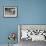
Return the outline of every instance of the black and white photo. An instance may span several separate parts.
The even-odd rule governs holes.
[[[17,15],[17,8],[15,7],[4,7],[4,17],[16,17]]]

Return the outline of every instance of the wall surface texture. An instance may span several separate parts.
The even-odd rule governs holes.
[[[7,44],[8,43],[8,39],[7,39],[9,32],[16,32],[17,35],[18,30],[17,25],[20,24],[46,24],[46,0],[0,0],[0,44]],[[5,5],[6,6],[16,6],[18,9],[18,16],[15,18],[4,18],[4,12],[3,14],[4,10]],[[18,41],[17,40],[18,38],[16,40],[16,44]]]

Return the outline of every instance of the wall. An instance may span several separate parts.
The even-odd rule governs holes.
[[[17,30],[17,19],[19,18],[5,18],[4,16],[4,12],[3,14],[4,10],[4,7],[7,6],[16,6],[17,7],[18,6],[17,2],[19,1],[16,0],[0,0],[0,44],[7,44],[9,42],[8,38],[8,34],[11,32],[16,32],[16,36],[18,31]],[[15,42],[17,43],[18,41],[17,42],[18,37]]]
[[[19,20],[20,22],[18,23],[23,24],[46,24],[46,20],[45,22],[46,16],[46,0],[19,0]]]
[[[13,31],[11,32],[16,32],[17,33],[18,32],[17,27],[18,24],[46,24],[46,0],[0,0],[0,45],[1,43],[5,44],[6,43],[7,45],[8,41],[7,37],[9,33],[10,32]],[[18,16],[15,18],[4,18],[3,13],[4,8],[3,10],[4,5],[5,6],[16,6],[18,9]],[[17,44],[17,39],[16,42]]]

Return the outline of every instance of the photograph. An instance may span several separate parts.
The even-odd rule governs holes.
[[[15,7],[4,7],[4,17],[16,17],[17,15],[17,8]]]
[[[46,41],[46,25],[28,25],[30,24],[26,25],[28,24],[23,25],[22,23],[22,25],[20,24],[18,29],[20,32],[20,42],[21,40],[25,40],[38,41]],[[20,29],[19,30],[19,28],[20,28]],[[18,31],[18,33],[19,33],[19,32]]]

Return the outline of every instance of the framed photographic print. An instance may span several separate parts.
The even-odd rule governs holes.
[[[4,17],[16,17],[17,15],[17,7],[13,7],[7,6],[8,7],[4,7]]]
[[[46,25],[42,24],[44,25],[40,24],[42,25],[37,24],[33,25],[35,24],[19,24],[18,27],[18,39],[19,37],[18,41],[20,42],[21,40],[25,40],[38,41],[46,41]]]

